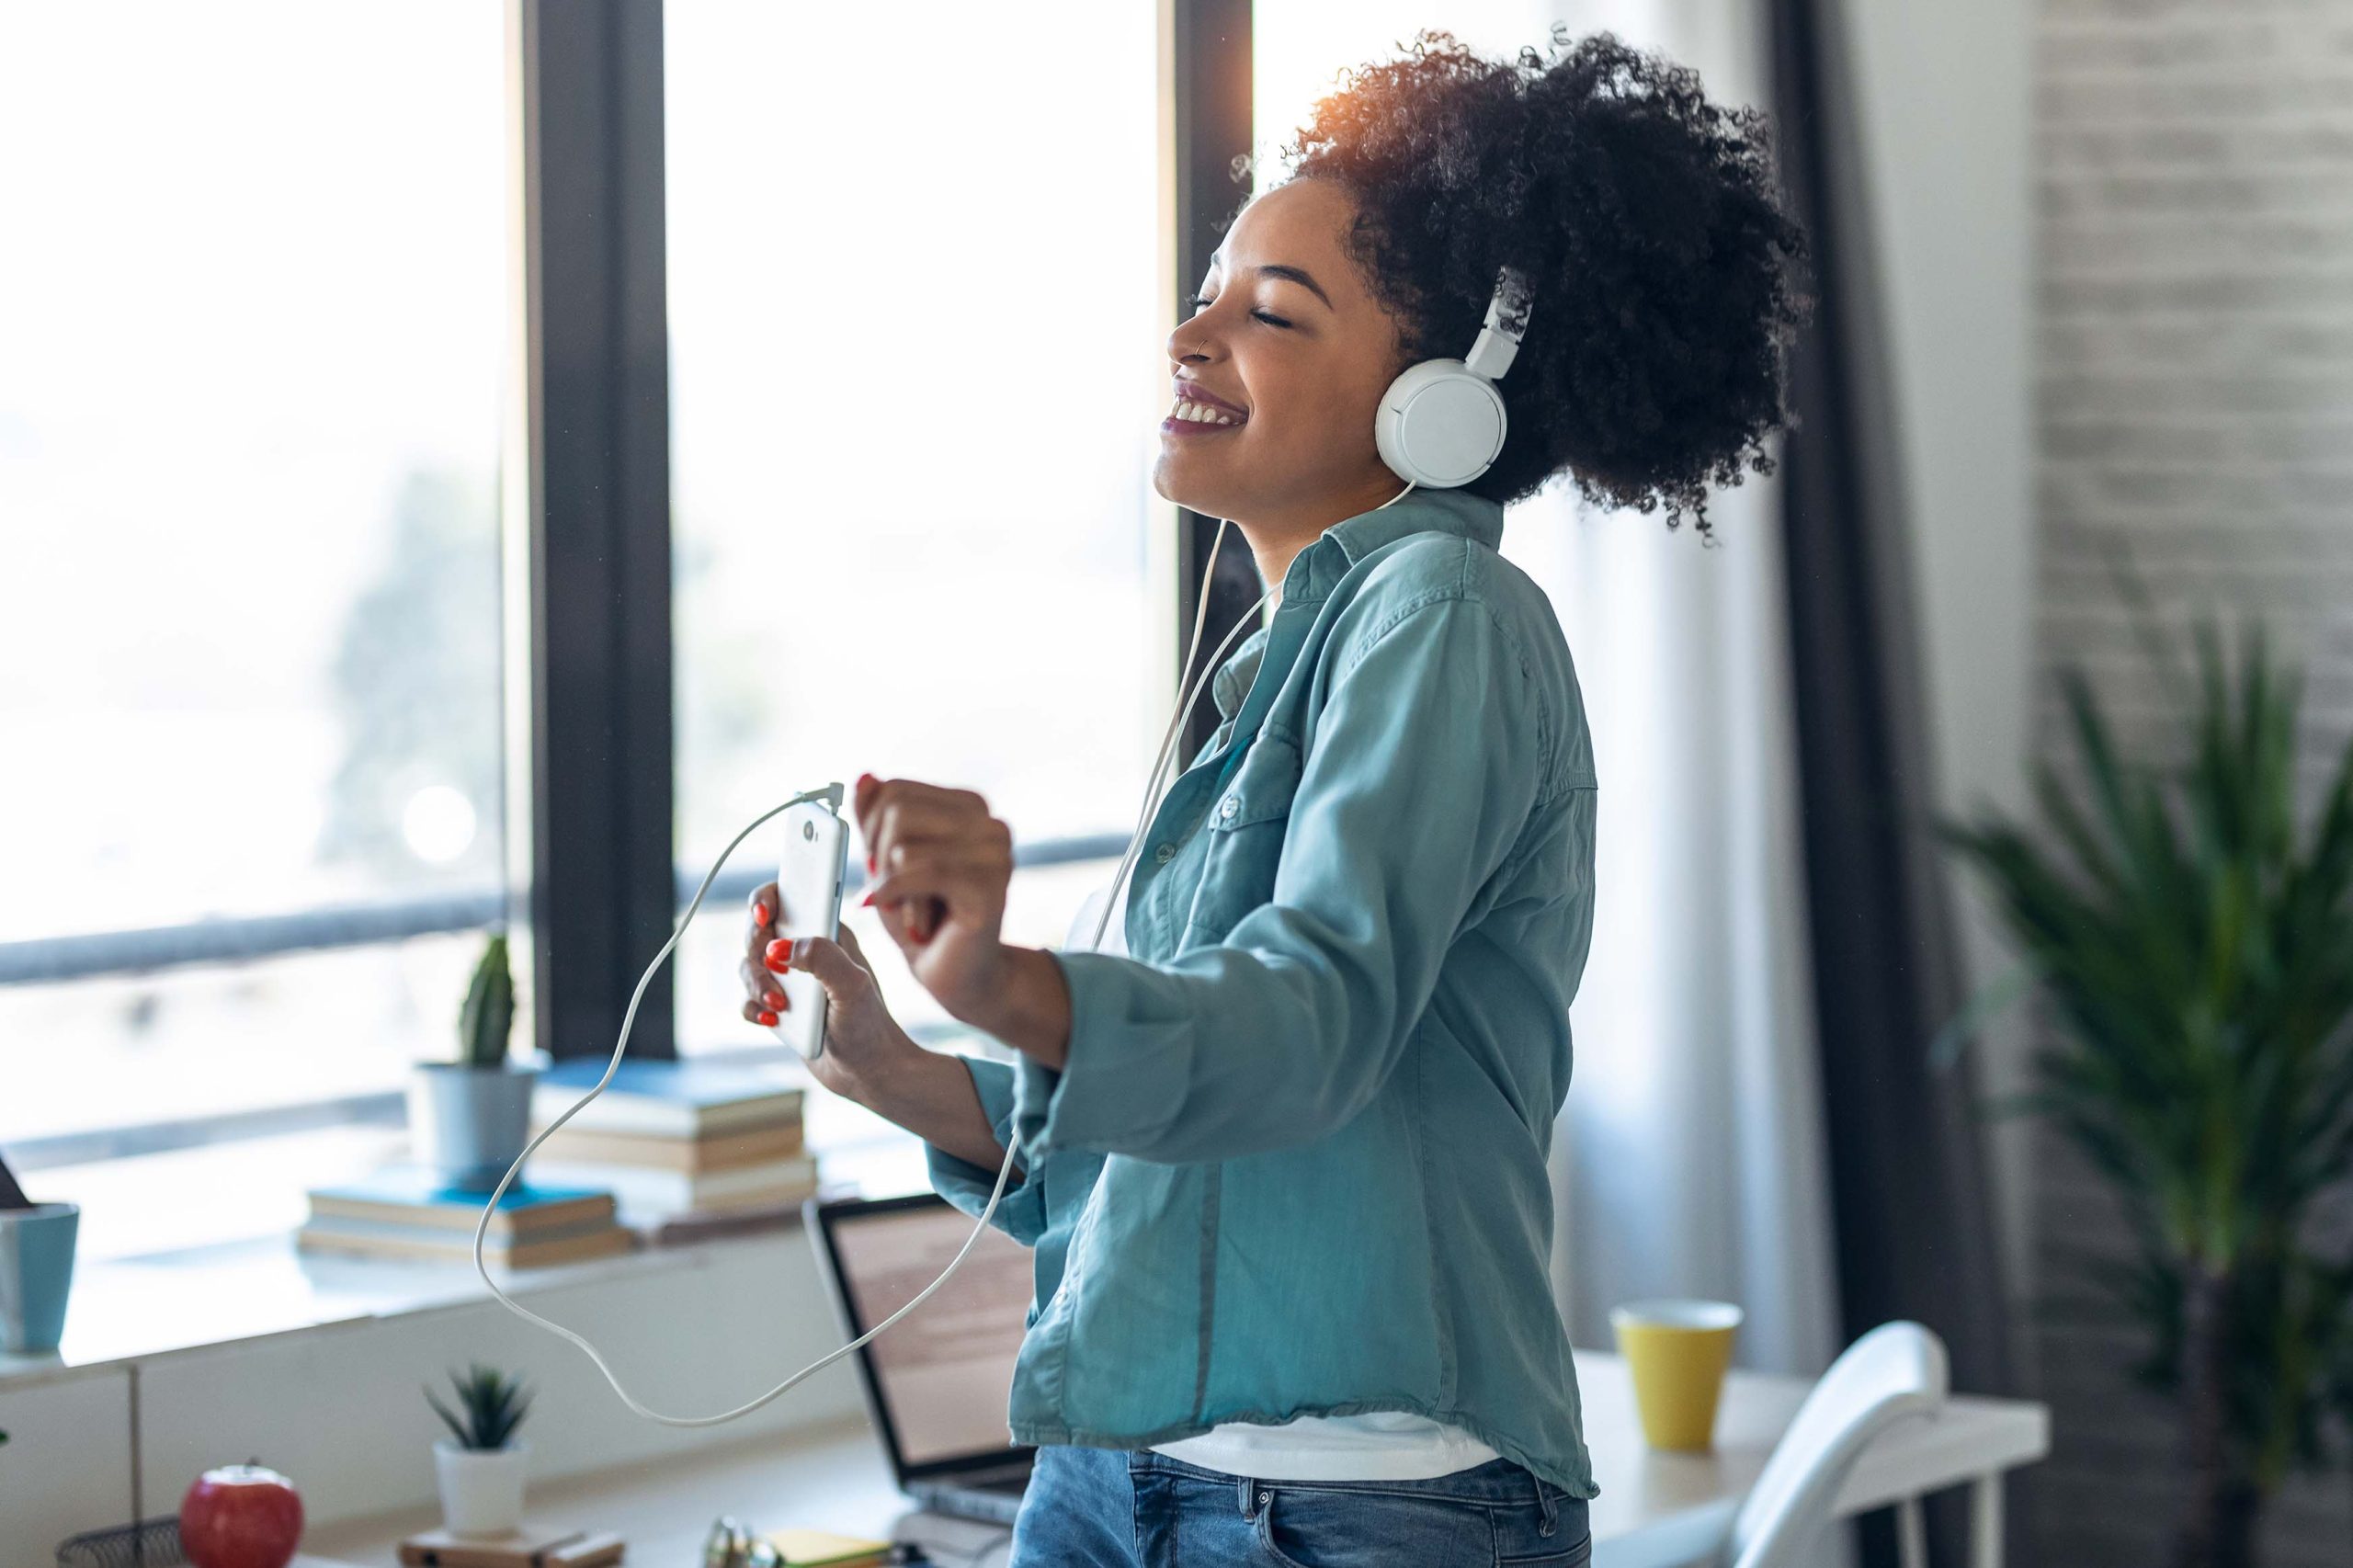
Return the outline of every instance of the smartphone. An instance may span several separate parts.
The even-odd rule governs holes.
[[[849,826],[822,801],[808,801],[790,808],[780,817],[785,836],[777,881],[779,907],[773,926],[778,938],[817,936],[837,940]],[[828,997],[815,976],[796,968],[779,976],[789,1004],[771,1030],[803,1058],[812,1061],[824,1052]]]

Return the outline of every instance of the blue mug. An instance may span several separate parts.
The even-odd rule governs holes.
[[[24,1210],[0,1210],[0,1350],[10,1352],[45,1352],[56,1350],[62,1339],[72,1278],[79,1214],[77,1204],[51,1202]]]

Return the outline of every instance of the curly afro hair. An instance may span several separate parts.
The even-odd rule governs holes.
[[[1512,264],[1529,277],[1535,303],[1513,369],[1502,381],[1509,433],[1495,463],[1466,490],[1504,504],[1528,496],[1564,469],[1588,501],[1650,513],[1664,502],[1670,528],[1688,512],[1706,542],[1708,487],[1775,472],[1763,440],[1794,418],[1784,406],[1786,349],[1814,304],[1804,290],[1805,233],[1780,210],[1770,132],[1760,110],[1711,106],[1694,72],[1598,32],[1572,42],[1556,24],[1549,61],[1525,46],[1510,62],[1480,58],[1445,31],[1421,30],[1405,57],[1347,71],[1281,151],[1294,176],[1331,180],[1350,193],[1359,214],[1344,244],[1402,326],[1399,347],[1409,360],[1464,355],[1480,326],[1500,265]]]

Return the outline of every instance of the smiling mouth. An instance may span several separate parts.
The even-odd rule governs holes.
[[[1211,430],[1238,427],[1246,422],[1246,416],[1233,414],[1211,404],[1193,399],[1180,397],[1176,400],[1169,415],[1162,423],[1162,430],[1187,434],[1204,433]]]

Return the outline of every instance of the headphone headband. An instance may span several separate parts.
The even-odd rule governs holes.
[[[1522,340],[1532,307],[1531,290],[1525,276],[1507,264],[1502,267],[1480,332],[1464,362],[1467,369],[1492,381],[1500,379],[1511,366]]]

